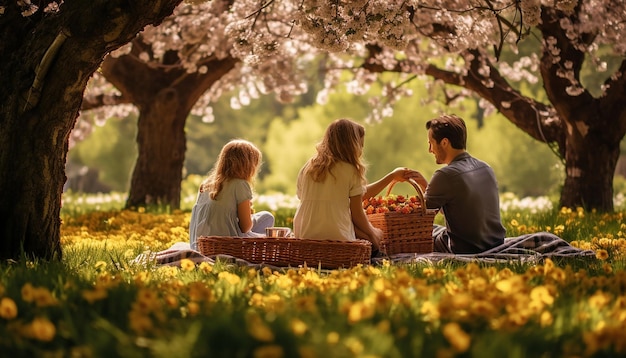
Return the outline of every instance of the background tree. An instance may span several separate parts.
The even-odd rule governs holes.
[[[91,87],[93,91],[87,94],[84,110],[108,104],[133,103],[139,111],[137,138],[138,156],[133,171],[126,208],[153,204],[166,205],[172,208],[180,208],[180,192],[186,148],[185,124],[190,112],[201,116],[207,121],[211,121],[213,116],[210,104],[232,88],[243,84],[233,100],[233,106],[245,105],[262,93],[274,92],[281,99],[289,100],[302,93],[305,87],[301,82],[299,67],[295,66],[293,57],[278,48],[269,56],[260,57],[263,61],[248,61],[241,63],[240,57],[250,53],[233,50],[233,37],[228,34],[230,24],[257,11],[261,4],[222,0],[203,3],[183,3],[159,26],[146,29],[125,48],[110,55],[103,62],[101,73],[119,91],[119,95],[105,96],[106,84],[102,83]],[[253,53],[268,52],[262,48],[245,49]],[[297,45],[292,40],[291,47],[295,52]],[[264,18],[257,26],[264,26],[263,22],[269,20]],[[260,32],[258,36],[268,36]]]
[[[368,71],[356,71],[356,80],[367,85],[375,80],[373,73],[392,71],[404,74],[429,76],[441,83],[462,87],[482,97],[482,103],[500,112],[510,121],[533,138],[552,146],[565,163],[560,205],[571,207],[579,206],[604,211],[613,211],[613,177],[619,153],[619,145],[626,132],[626,108],[622,104],[626,99],[626,49],[624,45],[626,6],[623,1],[612,0],[542,1],[523,0],[514,2],[504,1],[467,2],[443,1],[438,3],[365,1],[349,2],[304,2],[299,23],[318,41],[313,42],[336,54],[336,68],[344,68],[355,59],[345,55],[346,50],[365,59],[362,67]],[[610,71],[600,89],[600,95],[594,96],[581,77],[585,65],[602,72],[608,67],[600,56],[599,49],[609,50],[622,62]],[[536,41],[541,49],[539,53],[510,62],[501,61],[502,51],[508,48],[515,52],[520,41]],[[541,77],[546,99],[529,97],[515,82],[521,80],[536,81],[536,77]],[[395,84],[390,84],[386,102],[381,102],[381,110],[373,117],[379,119],[399,97],[410,94]],[[443,88],[449,101],[468,93]],[[334,87],[338,81],[328,81],[329,88]]]
[[[61,256],[60,235],[60,216],[61,196],[65,179],[64,170],[70,132],[76,120],[87,82],[106,54],[129,41],[148,24],[156,24],[171,13],[180,0],[149,1],[139,0],[131,2],[117,1],[66,2],[40,1],[37,5],[24,1],[3,2],[0,8],[0,76],[3,82],[0,93],[0,259],[18,259],[23,255],[48,259]]]

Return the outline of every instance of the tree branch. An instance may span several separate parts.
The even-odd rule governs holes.
[[[102,94],[95,96],[88,96],[84,97],[81,106],[81,111],[85,111],[95,109],[106,106],[111,106],[123,104],[132,104],[131,99],[126,96],[122,95],[110,95]]]
[[[35,70],[35,77],[26,97],[26,102],[22,111],[25,112],[35,107],[39,101],[45,78],[54,59],[68,36],[61,30],[57,35],[52,43],[45,53]]]

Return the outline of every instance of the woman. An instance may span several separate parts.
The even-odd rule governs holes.
[[[300,200],[294,219],[294,232],[296,237],[310,239],[347,240],[364,239],[372,242],[372,252],[377,253],[383,232],[371,225],[362,207],[362,200],[376,195],[393,180],[404,181],[413,176],[415,172],[404,168],[397,168],[376,182],[367,186],[365,177],[366,167],[362,159],[365,131],[363,126],[349,119],[337,119],[329,125],[321,142],[316,145],[317,152],[300,170],[297,181],[297,195]]]

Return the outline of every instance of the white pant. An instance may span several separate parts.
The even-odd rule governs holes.
[[[253,226],[249,232],[243,234],[244,237],[260,237],[265,236],[266,232],[265,231],[266,228],[274,226],[275,220],[274,216],[268,211],[260,211],[252,214],[252,222]]]

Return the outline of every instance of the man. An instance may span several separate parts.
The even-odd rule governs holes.
[[[447,226],[433,225],[434,252],[446,252],[458,254],[469,254],[482,252],[502,244],[505,236],[505,230],[500,219],[499,196],[496,178],[492,168],[484,162],[474,158],[466,151],[467,132],[465,122],[455,115],[444,115],[426,122],[428,132],[429,152],[434,154],[437,164],[447,164],[442,168],[434,172],[429,184],[421,174],[416,177],[417,181],[425,190],[425,200],[427,209],[442,209]]]

